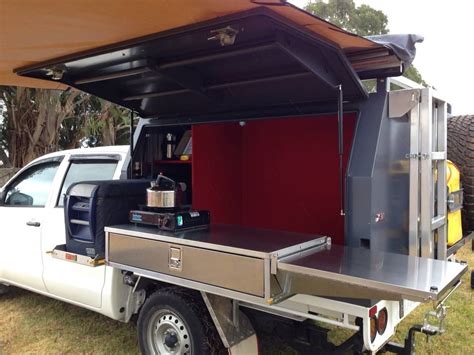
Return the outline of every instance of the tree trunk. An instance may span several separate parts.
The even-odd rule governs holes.
[[[0,160],[3,164],[2,167],[4,168],[8,168],[12,167],[10,160],[3,149],[0,148]]]

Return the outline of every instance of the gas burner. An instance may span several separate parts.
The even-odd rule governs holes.
[[[179,211],[165,211],[161,208],[152,208],[141,205],[139,210],[134,210],[130,211],[129,218],[130,222],[139,225],[150,225],[155,226],[162,230],[169,231],[176,231],[207,228],[210,223],[210,211],[196,211],[192,210],[186,211],[181,210]]]

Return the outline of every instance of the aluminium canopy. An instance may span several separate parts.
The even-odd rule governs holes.
[[[100,1],[73,0],[59,2],[50,0],[36,1],[0,0],[0,84],[56,88],[72,86],[134,110],[144,117],[189,117],[202,115],[231,113],[243,118],[266,112],[271,115],[275,108],[288,114],[298,113],[305,105],[335,103],[339,84],[343,87],[345,100],[362,100],[368,95],[358,79],[400,75],[406,63],[388,46],[349,33],[282,1],[221,0],[179,1]]]

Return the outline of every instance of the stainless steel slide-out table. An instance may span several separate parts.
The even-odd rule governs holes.
[[[395,300],[408,299],[416,301],[438,300],[455,284],[467,269],[466,265],[445,261],[331,245],[330,238],[315,235],[222,225],[213,225],[206,229],[173,233],[161,231],[156,228],[130,225],[106,227],[106,260],[109,265],[166,281],[180,280],[197,289],[223,290],[227,296],[230,292],[264,299],[269,302],[296,294],[307,294],[320,296]]]

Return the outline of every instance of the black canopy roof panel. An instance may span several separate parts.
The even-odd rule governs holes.
[[[258,112],[268,111],[298,114],[300,107],[317,104],[332,105],[337,103],[338,86],[342,85],[345,101],[353,102],[367,98],[367,93],[351,63],[339,47],[266,8],[257,9],[161,33],[103,48],[17,70],[19,75],[60,82],[134,110],[142,117],[190,119],[205,115],[245,118]]]

